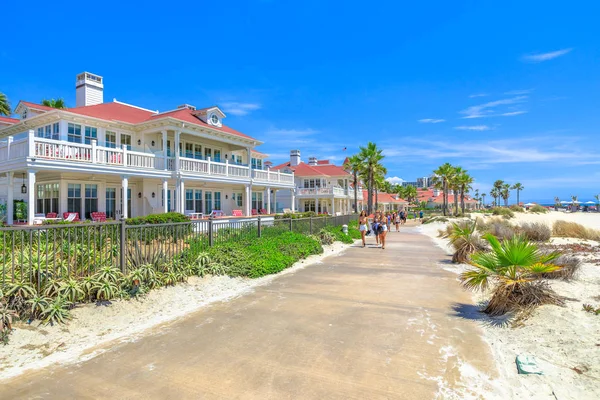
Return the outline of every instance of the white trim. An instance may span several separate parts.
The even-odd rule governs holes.
[[[145,111],[151,112],[156,114],[160,114],[158,110],[152,110],[144,108],[130,104],[118,101],[116,98],[113,98],[113,102],[119,104],[142,110]]]

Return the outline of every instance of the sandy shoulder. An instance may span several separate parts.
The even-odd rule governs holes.
[[[589,303],[600,306],[600,266],[596,265],[589,257],[580,257],[585,261],[576,280],[570,282],[552,281],[551,286],[559,294],[572,299],[564,307],[550,306],[539,307],[519,328],[500,326],[480,313],[475,313],[472,317],[483,329],[484,340],[489,344],[497,364],[499,377],[491,382],[492,392],[482,393],[483,398],[548,399],[600,399],[600,317],[582,311],[582,304]],[[531,222],[544,222],[550,225],[559,219],[581,223],[593,229],[600,229],[600,215],[590,215],[586,213],[568,214],[555,212],[547,214],[517,214],[517,218],[511,220],[512,223]],[[518,354],[532,354],[538,359],[545,375],[519,375],[516,370],[515,359]],[[451,254],[452,250],[445,240],[437,237],[438,230],[444,228],[445,223],[433,223],[421,226],[420,231],[433,239],[436,244]],[[554,244],[577,243],[587,243],[598,247],[598,243],[574,239],[552,238]],[[440,263],[439,267],[458,274],[469,266]],[[485,295],[474,294],[473,299],[476,304],[485,299]]]
[[[188,317],[194,312],[213,303],[227,301],[251,292],[257,287],[269,284],[280,276],[294,273],[303,268],[320,264],[325,257],[339,255],[350,246],[337,242],[330,246],[324,246],[323,254],[310,256],[278,274],[266,276],[258,279],[220,277],[190,277],[188,283],[151,291],[148,295],[140,300],[118,300],[107,306],[97,306],[93,304],[82,304],[72,311],[73,320],[64,325],[41,325],[36,321],[32,326],[19,322],[11,335],[9,345],[0,346],[0,380],[14,377],[28,370],[42,368],[52,364],[62,364],[85,361],[111,348],[111,342],[136,341],[150,329],[169,322]]]

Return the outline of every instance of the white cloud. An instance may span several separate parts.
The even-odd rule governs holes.
[[[482,97],[488,96],[488,94],[484,93],[479,93],[477,94],[473,94],[469,95],[469,98],[473,98]]]
[[[493,116],[495,115],[494,111],[494,107],[505,105],[515,104],[524,102],[529,96],[518,96],[508,99],[497,100],[479,105],[469,107],[459,113],[466,115],[462,118],[479,118]]]
[[[402,178],[395,176],[394,177],[390,177],[386,178],[386,182],[387,181],[393,184],[400,184],[405,181]]]
[[[524,95],[529,94],[534,90],[532,89],[525,89],[521,90],[515,90],[504,92],[505,95]]]
[[[527,55],[523,56],[523,60],[529,62],[537,63],[553,59],[567,54],[572,51],[572,48],[563,49],[551,52],[534,54]]]
[[[527,111],[515,111],[511,112],[506,112],[499,115],[503,116],[512,116],[521,115],[527,113]]]
[[[432,124],[444,122],[446,121],[443,119],[437,119],[425,118],[427,119],[422,119],[418,120],[418,122],[423,123],[434,123]]]
[[[474,126],[458,126],[453,129],[462,130],[481,131],[485,131],[493,129],[492,128],[486,125],[478,125]]]
[[[280,137],[282,136],[296,138],[301,137],[312,136],[320,132],[311,128],[301,129],[279,129],[273,128],[267,131],[267,135],[272,136],[276,136]]]
[[[230,102],[226,102],[221,105],[225,113],[227,113],[238,116],[244,116],[248,114],[253,111],[260,109],[262,105],[255,103],[250,103]]]

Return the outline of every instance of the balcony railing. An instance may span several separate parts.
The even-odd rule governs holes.
[[[157,154],[133,151],[126,148],[114,148],[98,146],[94,140],[91,144],[83,144],[35,137],[31,130],[27,137],[14,141],[10,138],[0,143],[0,162],[23,160],[27,158],[57,161],[68,163],[80,163],[106,166],[111,167],[124,167],[138,170],[155,171],[177,171],[176,158],[169,157],[165,160],[161,152]],[[224,163],[213,161],[209,158],[205,160],[183,157],[179,157],[179,170],[186,173],[221,177],[233,179],[251,179],[257,183],[275,183],[294,184],[294,175],[274,171],[251,169],[245,165]]]
[[[297,188],[297,194],[301,196],[318,195],[331,195],[344,197],[349,195],[348,190],[340,187],[326,187],[322,188]]]

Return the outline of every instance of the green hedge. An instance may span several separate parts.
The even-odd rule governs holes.
[[[274,217],[277,219],[297,219],[301,218],[318,217],[322,217],[326,215],[319,215],[315,212],[311,211],[307,212],[303,212],[287,213],[279,215],[279,214]]]
[[[170,213],[152,214],[141,217],[136,217],[127,219],[126,222],[129,225],[158,224],[186,222],[190,220],[190,218],[184,214],[173,212],[168,212]]]

